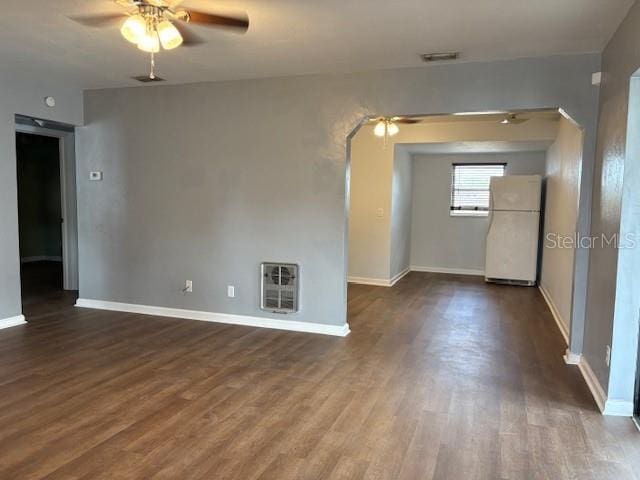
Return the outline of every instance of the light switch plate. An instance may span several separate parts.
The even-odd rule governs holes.
[[[103,175],[101,171],[91,171],[89,175],[89,179],[92,181],[101,181],[103,177]]]

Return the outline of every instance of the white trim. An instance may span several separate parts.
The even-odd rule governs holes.
[[[17,315],[19,316],[15,316],[3,319],[0,319],[0,330],[20,325],[26,324],[25,318],[24,315]]]
[[[348,322],[340,326],[269,318],[227,314],[171,308],[114,302],[79,298],[74,306],[79,307],[133,313],[147,315],[178,318],[201,321],[266,328],[346,337],[350,332]]]
[[[604,413],[607,400],[607,396],[605,392],[590,366],[585,357],[583,357],[578,366],[586,383],[589,388],[596,403],[600,411]]]
[[[24,264],[25,263],[31,263],[36,262],[47,261],[62,262],[62,257],[60,256],[32,256],[28,257],[24,257],[20,259],[20,262]]]
[[[556,323],[567,345],[569,345],[569,334],[568,327],[558,310],[550,295],[542,285],[540,284],[539,289],[549,308]]]
[[[603,415],[609,416],[630,417],[634,417],[634,406],[633,402],[629,401],[619,400],[607,400],[605,404]]]
[[[408,266],[407,268],[396,275],[391,279],[390,284],[392,287],[411,271],[411,270]]]
[[[449,268],[441,267],[419,266],[415,266],[413,265],[410,267],[411,271],[421,272],[436,273],[458,275],[477,276],[481,276],[483,277],[485,273],[484,270],[467,269]]]
[[[437,273],[455,275],[478,276],[484,277],[484,271],[480,270],[466,269],[457,269],[438,267],[411,266],[408,268],[389,280],[385,279],[350,276],[348,278],[348,283],[376,286],[388,287],[392,287],[400,280],[409,273],[413,271],[419,272]]]
[[[579,365],[582,360],[582,355],[580,354],[573,353],[568,347],[566,351],[566,352],[563,358],[564,358],[566,364],[571,365]]]
[[[366,277],[362,277],[348,276],[348,283],[352,283],[366,285],[388,287],[392,287],[397,283],[405,276],[413,270],[411,268],[407,268],[389,280],[385,279],[370,278]]]
[[[366,285],[377,286],[390,287],[391,285],[390,280],[381,279],[364,277],[348,276],[348,283],[352,283]]]

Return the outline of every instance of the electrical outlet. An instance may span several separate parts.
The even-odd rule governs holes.
[[[235,296],[235,287],[230,285],[230,286],[227,287],[227,294],[229,298],[234,298]]]
[[[184,293],[192,293],[193,291],[193,282],[190,280],[186,280],[185,282],[185,286],[183,290]]]
[[[385,217],[384,216],[384,209],[382,208],[378,208],[376,212],[376,216],[379,218]]]
[[[611,355],[611,348],[608,344],[606,348],[606,353],[605,360],[607,367],[610,367]]]

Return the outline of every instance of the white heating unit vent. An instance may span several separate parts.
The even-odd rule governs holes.
[[[261,309],[277,313],[292,313],[298,311],[299,276],[298,275],[299,269],[298,265],[290,264],[262,263],[261,268],[262,285],[261,292]]]

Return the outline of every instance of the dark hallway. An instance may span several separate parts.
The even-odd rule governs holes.
[[[25,133],[17,133],[16,138],[20,251],[23,312],[28,320],[33,320],[44,314],[57,311],[59,306],[68,306],[74,299],[74,294],[63,290],[62,210],[60,172],[60,147],[58,138]]]

